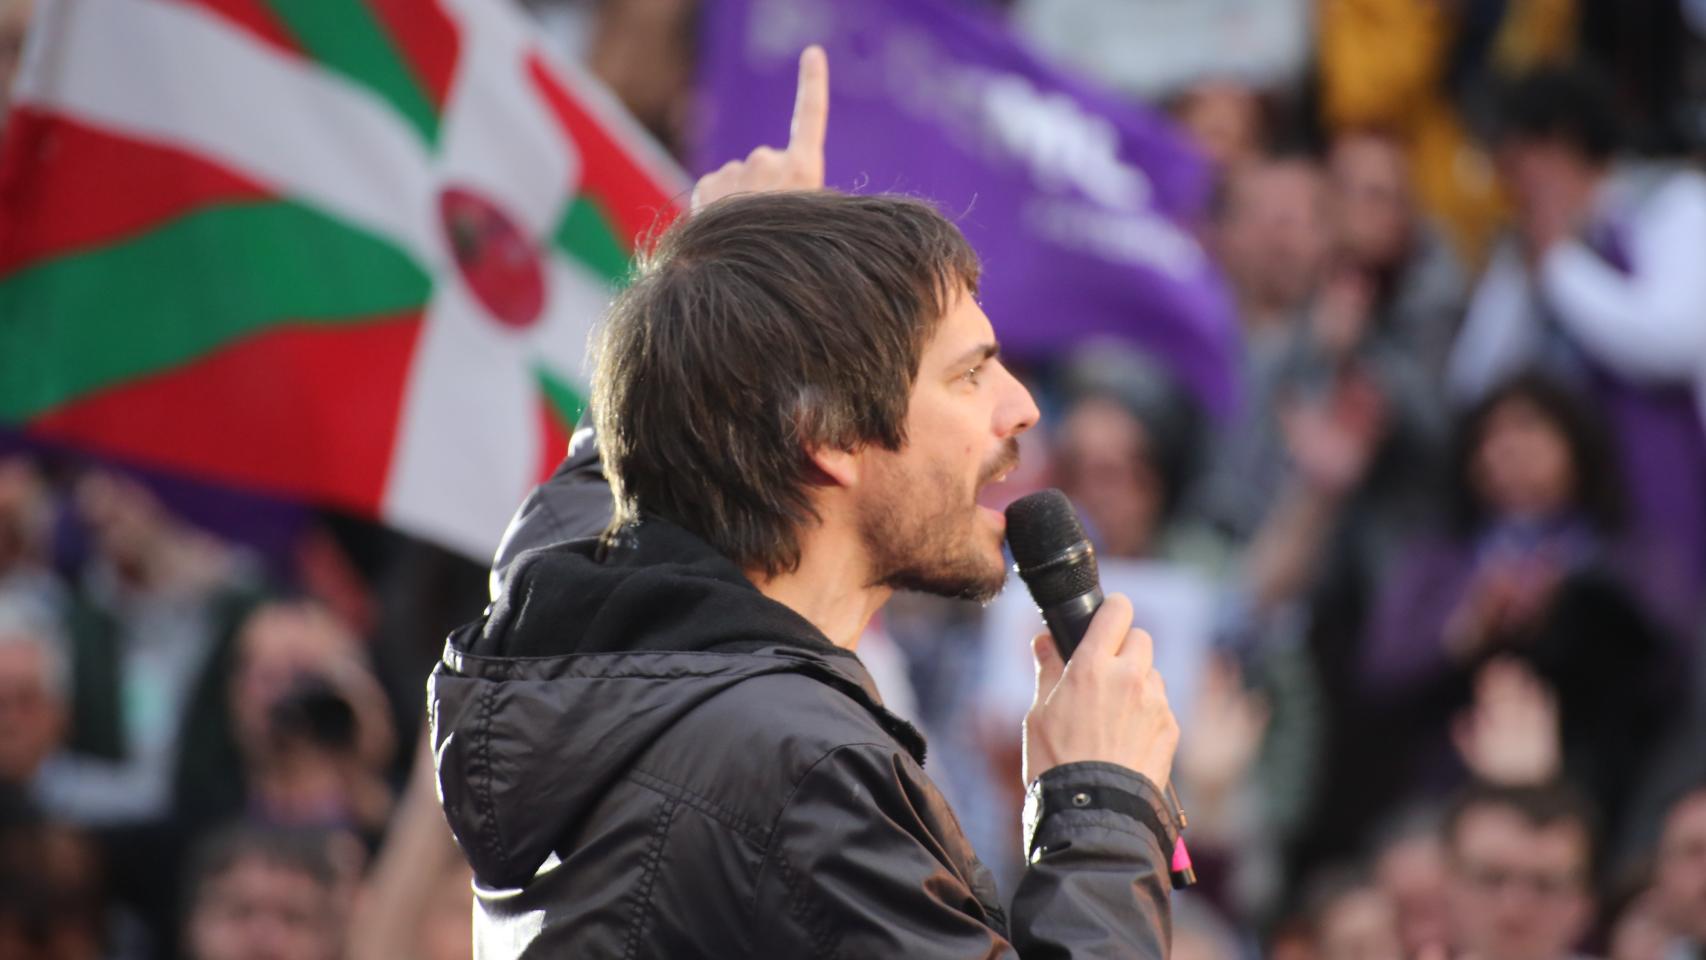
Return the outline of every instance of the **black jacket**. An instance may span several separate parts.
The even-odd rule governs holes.
[[[1106,764],[1072,764],[1047,772],[1033,792],[1032,862],[1008,915],[948,807],[921,767],[925,745],[913,727],[886,711],[858,657],[829,643],[808,621],[759,593],[734,565],[686,531],[654,520],[612,551],[585,540],[528,550],[507,568],[488,616],[454,633],[430,684],[433,731],[444,810],[477,878],[476,939],[479,957],[973,957],[1164,957],[1169,935],[1166,859],[1174,830],[1154,785],[1128,769]]]

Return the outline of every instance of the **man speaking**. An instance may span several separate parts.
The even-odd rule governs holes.
[[[1165,957],[1169,938],[1168,859],[1178,829],[1162,796],[1178,736],[1146,634],[1131,629],[1130,603],[1110,596],[1067,667],[1044,635],[1035,641],[1039,689],[1024,729],[1030,863],[1008,912],[923,765],[924,743],[913,727],[886,711],[853,649],[867,622],[896,588],[987,600],[1004,584],[1002,515],[977,504],[978,491],[1016,465],[1018,436],[1039,417],[1028,391],[1000,364],[995,334],[975,298],[980,266],[961,233],[924,202],[821,191],[828,66],[816,47],[804,54],[793,131],[786,150],[760,149],[699,182],[694,213],[667,231],[612,307],[598,341],[592,395],[598,450],[582,442],[555,481],[564,508],[533,511],[520,525],[599,535],[529,550],[508,565],[488,615],[454,633],[431,683],[433,733],[443,807],[477,878],[477,957]],[[612,498],[583,495],[607,481]]]

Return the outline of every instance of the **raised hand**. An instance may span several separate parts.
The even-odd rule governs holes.
[[[1545,783],[1561,770],[1561,749],[1557,700],[1545,683],[1517,660],[1501,659],[1490,662],[1476,678],[1475,701],[1456,719],[1452,731],[1453,740],[1467,767],[1481,779],[1495,783],[1517,785]]]
[[[1310,315],[1310,331],[1317,344],[1336,361],[1342,361],[1351,356],[1367,336],[1372,321],[1375,296],[1374,281],[1363,271],[1350,268],[1342,268],[1332,271],[1323,283]]]
[[[1367,473],[1387,427],[1387,405],[1383,395],[1368,374],[1354,370],[1346,374],[1325,403],[1288,403],[1280,412],[1280,425],[1286,449],[1301,478],[1316,492],[1338,498],[1350,493]]]
[[[1191,735],[1183,739],[1178,758],[1178,772],[1181,780],[1189,783],[1195,796],[1223,797],[1236,785],[1255,761],[1267,729],[1270,712],[1267,704],[1259,695],[1245,690],[1238,665],[1226,657],[1216,657],[1207,664],[1191,719]]]
[[[733,160],[699,180],[692,191],[691,206],[695,210],[724,197],[737,193],[821,189],[824,182],[824,146],[827,129],[829,91],[827,56],[821,47],[813,44],[801,53],[797,90],[788,145],[783,150],[759,145],[743,160]]]

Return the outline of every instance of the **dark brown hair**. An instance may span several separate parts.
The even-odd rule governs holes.
[[[1589,162],[1602,165],[1614,158],[1622,142],[1621,120],[1615,92],[1607,79],[1592,69],[1579,65],[1540,67],[1513,79],[1497,92],[1494,144],[1518,141],[1554,141],[1572,149]]]
[[[1451,509],[1458,532],[1469,537],[1491,518],[1474,485],[1475,460],[1493,413],[1511,400],[1529,404],[1560,432],[1568,449],[1574,485],[1572,506],[1581,512],[1601,535],[1615,535],[1623,530],[1626,518],[1626,502],[1615,453],[1603,421],[1584,401],[1559,382],[1537,371],[1526,371],[1500,383],[1463,415],[1455,430],[1450,457]]]
[[[899,448],[905,441],[905,421],[923,347],[959,291],[975,292],[980,266],[960,231],[925,201],[895,196],[854,196],[815,191],[740,195],[716,202],[675,224],[640,263],[632,284],[618,297],[597,342],[591,406],[616,506],[608,537],[647,515],[669,520],[699,536],[744,569],[772,575],[798,567],[798,530],[816,519],[807,491],[817,473],[807,454],[814,449]]]
[[[1442,837],[1448,847],[1453,845],[1462,822],[1471,811],[1487,808],[1506,809],[1518,815],[1532,828],[1543,829],[1562,824],[1573,824],[1581,829],[1588,843],[1587,859],[1591,861],[1597,821],[1596,812],[1590,803],[1572,784],[1560,780],[1538,784],[1506,785],[1473,780],[1454,797],[1447,809],[1442,826]]]
[[[186,922],[199,907],[208,889],[239,864],[253,860],[304,875],[323,891],[330,892],[337,884],[337,873],[331,854],[331,834],[321,829],[282,827],[238,821],[226,824],[203,838],[193,850],[185,876],[183,904]]]

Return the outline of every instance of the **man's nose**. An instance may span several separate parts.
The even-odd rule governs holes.
[[[1001,370],[1006,382],[1006,389],[1002,405],[997,412],[997,433],[1003,437],[1013,437],[1035,426],[1040,419],[1040,412],[1028,388],[1003,366]]]

